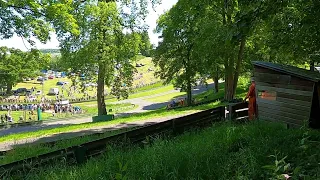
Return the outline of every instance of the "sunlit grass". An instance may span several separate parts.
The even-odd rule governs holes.
[[[168,94],[161,96],[152,98],[144,99],[151,102],[160,103],[167,102],[169,101],[180,97],[186,95],[186,93],[184,92],[176,92]]]
[[[151,139],[152,143],[144,145],[144,148],[134,146],[124,149],[123,147],[109,146],[104,155],[90,160],[85,164],[78,166],[70,166],[65,163],[60,162],[53,165],[43,167],[39,167],[28,174],[15,174],[10,178],[39,180],[46,179],[115,179],[121,175],[127,179],[284,179],[283,174],[289,174],[294,179],[317,179],[320,175],[320,166],[317,160],[320,159],[320,155],[318,151],[320,147],[319,139],[320,135],[318,131],[299,129],[287,130],[282,124],[259,122],[244,124],[233,124],[229,122],[215,124],[210,128],[203,130],[188,132],[180,136],[173,139],[169,139],[165,137],[159,137],[156,139]]]

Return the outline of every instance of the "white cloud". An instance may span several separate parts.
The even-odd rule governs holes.
[[[158,43],[158,34],[154,34],[153,31],[156,27],[156,22],[159,16],[165,12],[165,11],[170,9],[178,0],[162,0],[162,4],[156,6],[155,10],[152,9],[151,4],[149,7],[149,14],[146,19],[146,23],[149,27],[148,34],[149,34],[151,43],[157,45]],[[31,48],[27,41],[23,41],[21,37],[14,35],[11,39],[0,40],[0,46],[6,46],[12,48],[16,48],[25,51]],[[33,39],[36,43],[36,47],[39,49],[55,49],[59,47],[59,43],[57,39],[55,34],[51,34],[51,40],[49,41],[45,44],[43,44],[39,41],[35,39]]]

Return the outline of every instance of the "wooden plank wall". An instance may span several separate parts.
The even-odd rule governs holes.
[[[256,94],[259,95],[259,92],[265,91],[268,92],[273,92],[270,94],[275,94],[276,97],[268,98],[257,96],[258,115],[260,119],[271,121],[277,121],[284,122],[288,124],[299,125],[304,125],[308,121],[309,121],[312,102],[313,91],[313,87],[314,83],[300,78],[285,74],[281,73],[268,69],[256,66],[254,74],[256,83]]]

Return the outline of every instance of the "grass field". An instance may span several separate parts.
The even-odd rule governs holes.
[[[130,130],[132,130],[135,128],[130,128],[126,129],[123,129],[111,131],[109,131],[103,134],[88,136],[80,137],[69,139],[62,140],[58,142],[53,146],[46,146],[39,144],[35,145],[31,145],[21,146],[16,148],[12,151],[8,152],[4,157],[0,158],[0,164],[4,164],[16,161],[41,154],[51,152],[56,150],[73,146],[82,144],[83,143],[103,138],[117,134],[123,132]]]
[[[213,127],[200,131],[192,131],[173,139],[168,139],[165,137],[160,137],[144,147],[131,147],[123,150],[123,147],[109,146],[105,154],[101,157],[92,159],[80,166],[69,166],[62,162],[56,163],[55,165],[33,169],[31,173],[21,175],[17,174],[10,178],[39,180],[64,179],[68,180],[79,179],[239,179],[243,180],[256,179],[285,179],[285,174],[293,177],[289,179],[319,179],[320,175],[320,163],[319,165],[320,154],[318,151],[320,147],[320,135],[318,131],[307,130],[303,129],[293,129],[287,130],[282,124],[259,122],[246,124],[218,123],[214,124]]]
[[[176,92],[168,94],[161,96],[152,98],[144,99],[151,102],[160,103],[167,102],[169,101],[180,97],[186,95],[186,93],[184,92]]]

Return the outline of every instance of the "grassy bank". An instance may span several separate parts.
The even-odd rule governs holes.
[[[193,131],[171,140],[164,138],[156,139],[153,144],[146,145],[145,148],[133,147],[126,149],[115,147],[108,147],[108,151],[102,157],[90,160],[86,164],[79,166],[68,166],[61,162],[49,167],[36,169],[31,173],[27,175],[23,175],[25,179],[140,179],[284,179],[284,174],[292,176],[292,179],[319,179],[320,175],[320,166],[319,162],[320,156],[319,150],[320,146],[320,135],[318,131],[299,129],[292,129],[288,130],[282,125],[263,122],[256,122],[244,125],[239,125],[228,123],[215,124],[213,127],[202,131]],[[11,178],[22,178],[18,175]]]
[[[91,128],[97,128],[103,126],[111,125],[115,124],[132,122],[139,121],[156,118],[162,117],[166,117],[176,115],[182,115],[188,113],[198,112],[198,111],[207,109],[211,108],[220,104],[220,102],[217,102],[205,105],[196,107],[187,107],[174,110],[167,111],[167,110],[163,108],[164,109],[155,110],[144,113],[134,114],[130,116],[118,118],[112,121],[92,123],[88,123],[73,125],[68,125],[52,129],[48,129],[31,132],[27,132],[12,134],[6,136],[0,137],[0,142],[10,141],[15,140],[28,138],[46,136],[55,134],[60,133],[72,132],[73,131]]]
[[[21,146],[15,148],[14,151],[10,151],[2,157],[0,157],[0,165],[2,164],[6,164],[12,162],[35,156],[42,154],[69,147],[82,144],[83,143],[103,138],[118,134],[129,130],[136,129],[134,128],[126,128],[128,129],[123,129],[111,131],[106,132],[102,134],[86,136],[74,138],[66,137],[71,139],[66,139],[58,141],[54,146],[48,146],[41,144],[37,144]]]

